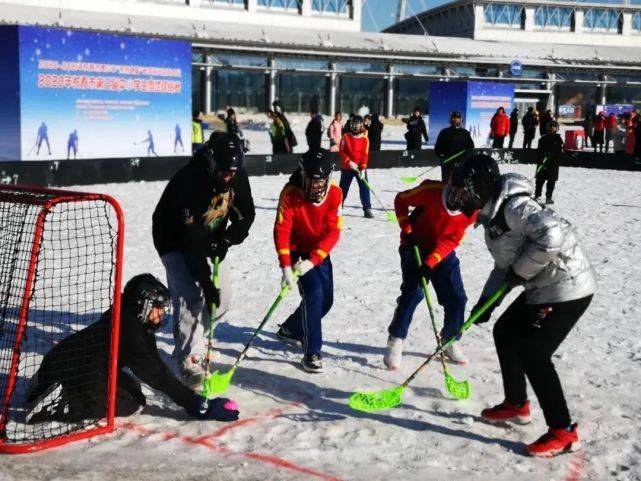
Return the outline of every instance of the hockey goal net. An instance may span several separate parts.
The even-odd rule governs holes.
[[[0,185],[0,452],[17,453],[37,450],[112,431],[114,423],[121,273],[124,226],[122,211],[115,200],[105,195],[50,189]],[[89,416],[70,416],[68,403],[73,401],[73,391],[53,382],[45,392],[38,392],[37,400],[29,391],[37,384],[38,372],[45,356],[64,339],[96,322],[113,305],[108,314],[111,323],[104,355],[105,376],[101,378],[73,377],[73,363],[58,367],[75,383],[104,394],[103,408]]]

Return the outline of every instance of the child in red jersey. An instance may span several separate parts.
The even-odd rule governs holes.
[[[333,303],[333,271],[329,254],[338,241],[342,224],[340,213],[342,194],[338,186],[329,181],[334,165],[328,150],[309,150],[302,156],[299,169],[293,174],[281,192],[276,221],[274,227],[274,239],[283,276],[282,285],[289,285],[292,290],[298,288],[302,298],[301,304],[281,326],[277,334],[280,339],[289,343],[302,342],[304,354],[302,365],[307,372],[322,372],[321,350],[322,346],[321,320],[329,311]]]
[[[452,210],[448,205],[448,198],[451,192],[451,186],[432,180],[427,180],[413,189],[401,192],[395,197],[395,209],[401,230],[401,243],[399,248],[402,275],[401,294],[397,300],[397,305],[393,319],[388,329],[389,337],[384,362],[389,369],[395,369],[400,366],[402,358],[402,342],[406,338],[414,311],[423,298],[421,276],[432,282],[439,304],[444,307],[444,327],[441,332],[441,337],[445,342],[457,334],[464,322],[464,312],[467,299],[460,272],[459,261],[454,250],[460,243],[468,226],[474,223],[477,216],[477,211],[469,217],[460,211]],[[452,361],[463,365],[467,362],[457,343],[450,346],[445,353]],[[424,259],[422,266],[418,267],[414,252],[414,245],[418,246]],[[410,215],[409,208],[413,209]]]
[[[340,183],[343,199],[347,198],[350,186],[354,177],[356,177],[358,184],[361,203],[364,211],[364,216],[369,219],[374,217],[371,209],[370,192],[368,187],[363,180],[368,180],[366,171],[369,158],[369,140],[363,128],[363,120],[361,116],[355,116],[350,122],[350,131],[342,136],[339,152],[342,162]]]

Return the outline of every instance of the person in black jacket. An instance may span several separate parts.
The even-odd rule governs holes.
[[[510,125],[509,140],[508,149],[512,149],[513,147],[515,137],[518,130],[518,120],[519,122],[518,113],[518,109],[514,108],[510,115]]]
[[[556,181],[558,180],[559,166],[561,155],[564,149],[564,143],[561,137],[558,133],[559,126],[556,121],[552,120],[547,123],[548,134],[539,139],[537,155],[538,159],[535,180],[535,199],[539,200],[541,196],[544,183],[547,181],[546,192],[546,204],[553,204],[552,197]]]
[[[168,289],[152,274],[141,274],[132,278],[126,285],[121,298],[116,403],[116,416],[130,416],[146,405],[146,399],[140,388],[140,381],[165,394],[190,415],[199,419],[211,419],[230,421],[238,419],[238,411],[234,403],[224,398],[208,400],[182,384],[160,357],[155,338],[170,310],[170,299]],[[112,319],[112,306],[96,322],[64,339],[53,347],[44,357],[39,369],[29,382],[26,393],[28,407],[27,422],[33,424],[47,421],[70,422],[99,419],[105,417],[107,408]],[[133,377],[123,369],[129,369],[137,378]]]
[[[434,151],[440,161],[442,173],[442,181],[447,183],[451,172],[457,159],[450,158],[463,151],[474,149],[475,145],[469,131],[462,127],[462,115],[458,110],[451,113],[450,122],[450,126],[440,131],[435,144]]]
[[[554,118],[552,111],[549,109],[547,109],[540,120],[539,127],[540,136],[542,137],[548,133],[548,124],[555,119]]]
[[[281,121],[285,129],[285,133],[290,152],[293,152],[294,147],[298,146],[296,137],[291,128],[289,121],[283,112],[282,107],[280,101],[277,100],[272,103],[273,111],[275,114]]]
[[[319,150],[321,147],[321,143],[322,137],[324,130],[324,125],[323,118],[317,111],[313,109],[310,113],[311,118],[309,122],[306,127],[305,134],[309,150]]]
[[[405,134],[406,144],[406,150],[421,150],[422,146],[422,138],[423,136],[426,142],[429,140],[426,126],[421,113],[420,108],[416,106],[411,117],[407,121],[407,131]]]
[[[255,217],[255,210],[247,174],[242,166],[243,154],[241,143],[237,136],[215,131],[201,150],[196,153],[190,163],[178,171],[168,183],[154,211],[152,229],[154,245],[165,268],[174,308],[174,334],[175,346],[173,356],[178,361],[184,380],[191,386],[199,386],[204,375],[204,328],[209,325],[211,303],[219,306],[216,312],[218,318],[225,312],[231,292],[225,262],[221,263],[220,291],[213,286],[210,269],[207,258],[224,260],[230,246],[241,244],[247,236]]]
[[[526,113],[522,119],[522,123],[524,134],[523,149],[531,149],[531,145],[534,138],[536,134],[536,127],[538,124],[538,120],[533,107],[529,107]]]
[[[382,142],[382,131],[384,127],[383,123],[380,121],[378,113],[374,113],[370,116],[366,115],[364,119],[364,125],[368,133],[370,151],[380,151]]]

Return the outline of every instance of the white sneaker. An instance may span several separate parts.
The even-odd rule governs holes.
[[[390,336],[388,338],[387,345],[384,357],[384,363],[386,367],[390,370],[394,370],[400,368],[402,361],[402,351],[403,339]]]
[[[179,363],[180,373],[184,384],[194,391],[198,391],[202,388],[205,375],[204,360],[198,356],[191,356]]]
[[[456,364],[463,365],[467,364],[468,361],[462,350],[458,345],[459,344],[454,343],[444,350],[445,356],[452,362]]]

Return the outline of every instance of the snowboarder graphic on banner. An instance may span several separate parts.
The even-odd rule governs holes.
[[[43,121],[38,129],[37,136],[35,144],[37,145],[36,155],[39,155],[41,147],[43,142],[46,143],[48,155],[52,155],[48,136],[48,127],[44,121]]]
[[[78,135],[78,131],[74,129],[69,135],[67,145],[67,160],[70,160],[71,151],[73,151],[73,155],[74,161],[77,157],[78,149],[78,142],[79,140]]]

